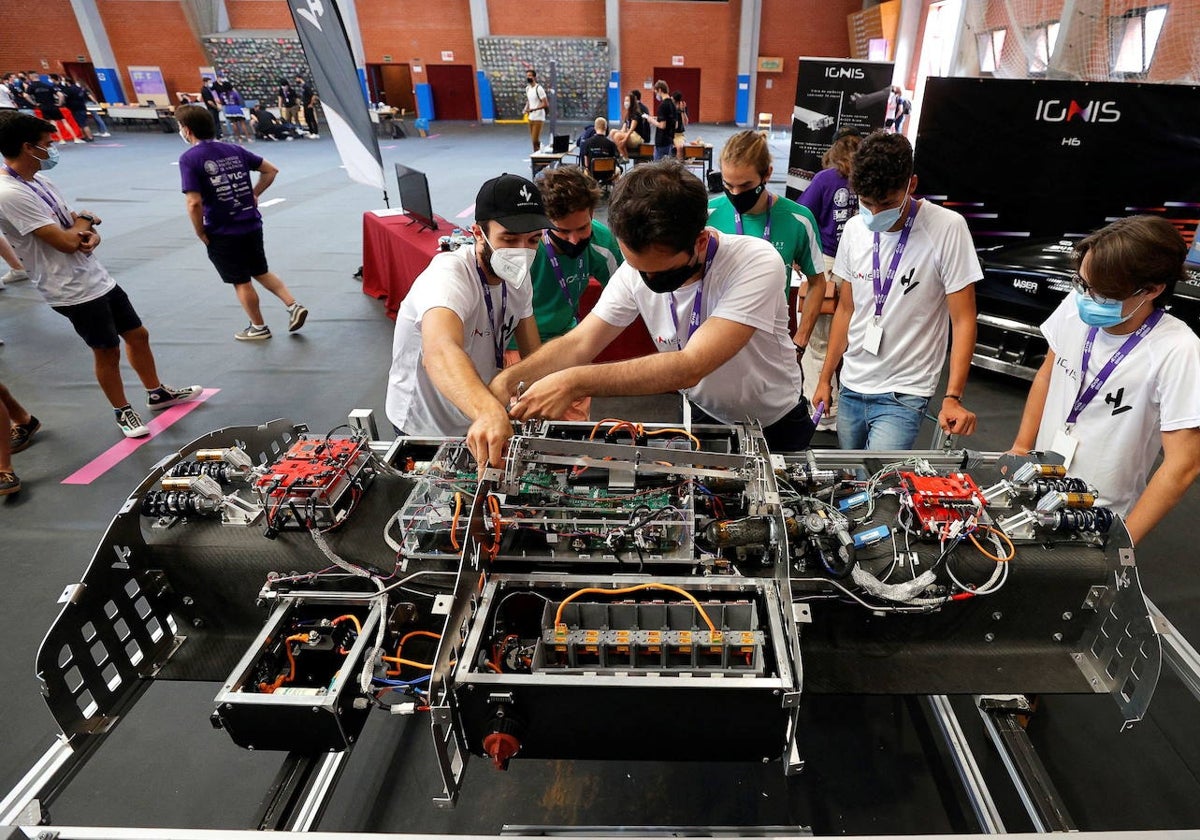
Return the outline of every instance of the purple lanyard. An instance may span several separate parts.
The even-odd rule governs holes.
[[[705,262],[694,301],[692,314],[689,320],[688,333],[681,341],[679,337],[679,321],[675,310],[676,300],[673,292],[669,294],[670,304],[670,312],[676,335],[676,342],[678,349],[682,351],[687,341],[701,322],[703,283],[715,257],[718,245],[716,236],[710,233]]]
[[[766,212],[766,219],[762,236],[763,239],[770,242],[771,218],[771,209],[774,203],[775,198],[771,193],[769,195]],[[735,208],[734,212],[735,230],[738,235],[744,235],[742,216]]]
[[[1090,384],[1084,385],[1094,342],[1099,330],[1096,326],[1090,329],[1083,349],[1082,366],[1079,391],[1066,420],[1066,424],[1069,428],[1075,425],[1080,414],[1101,390],[1117,367],[1151,331],[1164,315],[1164,309],[1156,309],[1131,336],[1130,335],[1104,366]]]
[[[64,228],[70,228],[74,222],[68,218],[61,207],[51,194],[35,181],[27,181],[18,173],[6,164],[5,168],[9,174],[34,192],[51,210]]]
[[[504,352],[507,341],[504,334],[507,300],[507,282],[501,281],[502,294],[499,325],[495,321],[494,305],[491,297],[490,286],[482,269],[477,262],[475,266],[482,285],[483,295],[486,305],[493,338],[496,366],[501,369],[504,367]]]
[[[873,266],[872,279],[875,302],[875,318],[877,322],[881,318],[884,305],[888,297],[918,211],[917,200],[910,198],[908,214],[892,257],[890,265],[882,284],[880,280],[880,250],[881,234],[875,232],[872,255]]]
[[[553,269],[564,298],[569,308],[573,310],[577,307],[573,300],[558,257],[547,232],[544,236],[544,241],[547,257]],[[583,271],[587,253],[585,248],[584,253],[579,257],[577,269]]]

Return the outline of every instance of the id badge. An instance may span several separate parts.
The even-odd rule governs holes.
[[[878,355],[880,350],[883,333],[881,326],[872,320],[867,326],[864,342],[864,350],[872,355]]]
[[[1070,469],[1078,445],[1078,441],[1072,437],[1066,429],[1061,429],[1056,433],[1050,448],[1050,450],[1059,454],[1063,457],[1063,465],[1065,469]]]

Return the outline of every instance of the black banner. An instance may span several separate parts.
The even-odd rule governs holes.
[[[1159,214],[1175,221],[1189,240],[1196,227],[1200,203],[1200,87],[1160,84],[947,78],[929,78],[924,91],[916,148],[917,191],[965,215],[980,247],[1041,237],[1071,237],[1088,233],[1114,219],[1140,213]]]
[[[314,85],[319,94],[322,111],[349,176],[354,180],[383,190],[386,204],[386,190],[381,155],[347,34],[336,3],[317,0],[289,0],[289,5],[304,52],[312,72]]]
[[[792,138],[787,181],[787,195],[793,199],[806,189],[816,172],[822,168],[821,160],[840,128],[852,127],[866,133],[883,125],[893,71],[893,63],[831,58],[802,58],[799,62],[797,94],[792,123]]]

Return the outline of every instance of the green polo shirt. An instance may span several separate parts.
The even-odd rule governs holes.
[[[795,264],[804,275],[824,273],[824,261],[818,225],[815,217],[809,209],[785,197],[774,196],[768,213],[742,215],[743,234],[763,238],[768,214],[771,220],[770,240],[788,268]],[[709,201],[709,226],[723,233],[737,234],[734,209],[727,196],[723,194]],[[790,287],[785,284],[785,295]]]
[[[542,342],[564,334],[576,325],[576,315],[581,297],[588,284],[590,277],[594,277],[601,285],[606,285],[610,277],[623,260],[619,247],[611,231],[601,222],[592,220],[592,238],[588,248],[576,259],[559,254],[558,259],[570,300],[564,294],[548,255],[545,240],[539,245],[531,270],[534,314]]]

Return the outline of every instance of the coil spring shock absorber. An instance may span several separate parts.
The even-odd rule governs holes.
[[[1107,533],[1115,520],[1114,514],[1108,508],[1092,508],[1088,509],[1062,509],[1047,515],[1043,524],[1052,527],[1055,531],[1070,532],[1084,532]]]
[[[1045,478],[1036,480],[1029,485],[1034,489],[1035,495],[1040,497],[1049,492],[1080,493],[1085,493],[1089,491],[1087,483],[1082,479],[1074,477],[1066,477],[1062,478]]]
[[[205,515],[214,513],[217,509],[212,501],[195,492],[172,490],[165,491],[151,490],[144,495],[141,502],[141,515],[152,518],[193,514]]]
[[[170,469],[169,476],[174,477],[186,477],[206,475],[223,484],[231,483],[234,477],[234,472],[230,465],[222,462],[214,461],[203,462],[191,461],[182,461]]]

